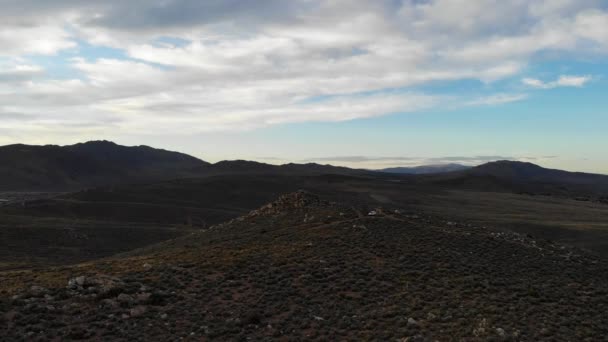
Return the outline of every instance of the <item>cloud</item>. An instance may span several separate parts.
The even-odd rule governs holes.
[[[514,102],[520,101],[524,100],[528,98],[528,94],[497,94],[489,96],[482,97],[466,102],[467,105],[477,106],[478,105],[496,105]]]
[[[550,82],[544,82],[538,79],[532,78],[526,78],[522,79],[522,83],[526,85],[534,88],[543,89],[550,89],[560,87],[582,87],[590,81],[592,80],[592,76],[581,76],[561,75],[557,80]]]
[[[61,50],[75,47],[77,44],[72,38],[71,34],[62,27],[60,22],[56,22],[43,20],[38,21],[38,17],[31,22],[14,22],[15,19],[7,18],[7,15],[0,15],[0,57],[11,57],[34,54],[41,55],[52,55]]]
[[[22,64],[4,63],[0,62],[0,84],[3,83],[22,81],[32,79],[36,77],[41,75],[44,71],[42,67],[35,65]]]
[[[498,81],[520,77],[526,68],[547,52],[604,58],[608,52],[607,12],[599,0],[521,1],[479,0],[463,1],[443,0],[425,1],[301,0],[221,1],[176,0],[152,1],[6,0],[0,15],[0,58],[11,60],[9,68],[0,63],[0,105],[11,104],[11,112],[42,116],[41,120],[21,126],[13,124],[12,129],[35,132],[44,125],[71,127],[83,123],[100,122],[100,129],[113,122],[112,129],[122,132],[176,133],[250,129],[285,123],[316,121],[340,121],[419,111],[440,106],[497,105],[526,99],[527,95],[494,88]],[[492,92],[482,97],[466,95],[439,95],[421,86],[460,81],[477,81]],[[532,88],[581,87],[590,81],[589,76],[564,76],[550,82],[527,78],[522,81]],[[71,73],[56,76],[49,68],[57,64]],[[108,47],[119,53],[107,53]]]
[[[405,157],[382,157],[360,156],[334,156],[332,157],[324,157],[314,158],[303,160],[303,162],[342,162],[355,163],[368,162],[389,161],[394,162],[398,161],[409,162],[419,160],[419,158]]]
[[[5,111],[0,108],[0,119],[3,120],[25,121],[27,121],[32,120],[36,116],[19,113],[7,111]]]
[[[592,80],[592,76],[560,76],[558,80],[556,82],[557,86],[572,87],[582,87],[588,82]]]
[[[385,167],[396,167],[401,166],[406,167],[427,165],[459,164],[472,166],[500,160],[540,162],[540,161],[557,158],[556,156],[515,156],[493,155],[479,155],[477,156],[451,156],[433,157],[381,156],[335,156],[311,158],[299,161],[302,162],[313,162],[326,163],[356,167],[370,167],[374,168]]]

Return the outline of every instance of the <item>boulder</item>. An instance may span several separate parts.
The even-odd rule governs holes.
[[[139,305],[130,310],[130,312],[129,312],[131,317],[137,317],[141,316],[147,312],[147,308],[145,306]]]

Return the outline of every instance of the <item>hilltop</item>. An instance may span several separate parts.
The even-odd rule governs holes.
[[[544,168],[538,165],[530,163],[513,161],[497,161],[484,164],[465,170],[432,175],[423,175],[418,179],[425,183],[438,185],[450,188],[534,194],[541,195],[555,195],[599,201],[608,196],[608,175],[566,171]]]
[[[0,272],[1,316],[0,334],[10,341],[22,338],[37,339],[163,340],[181,338],[188,340],[214,340],[267,339],[420,341],[447,340],[497,341],[542,340],[551,336],[560,340],[599,340],[608,334],[608,320],[604,314],[608,306],[608,265],[604,260],[577,249],[519,234],[493,231],[464,221],[448,221],[440,217],[401,211],[393,208],[356,206],[333,202],[299,190],[231,221],[179,238],[109,259],[75,266],[25,272]]]

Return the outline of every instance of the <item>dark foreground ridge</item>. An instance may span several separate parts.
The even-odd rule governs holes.
[[[596,341],[608,336],[608,266],[605,261],[575,249],[517,234],[492,231],[463,222],[455,222],[389,208],[352,207],[325,201],[310,193],[298,191],[239,218],[196,233],[110,259],[69,267],[0,273],[0,335],[5,340],[56,340],[167,341],[181,339],[192,341],[225,340],[307,340],[330,341],[342,340],[421,341],[536,341],[549,339],[563,341]]]

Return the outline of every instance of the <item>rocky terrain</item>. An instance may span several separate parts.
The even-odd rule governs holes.
[[[0,335],[7,341],[111,340],[116,341],[302,340],[455,341],[598,341],[608,336],[608,265],[605,260],[577,249],[523,234],[496,231],[468,223],[387,206],[381,207],[331,202],[299,190],[236,219],[178,238],[111,258],[78,265],[0,273]]]

